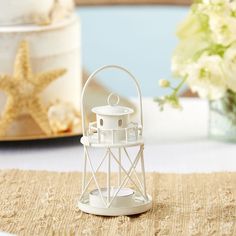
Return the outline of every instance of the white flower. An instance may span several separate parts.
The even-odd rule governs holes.
[[[234,1],[230,1],[229,4],[230,10],[234,12],[236,9],[236,2]]]
[[[209,16],[209,26],[212,33],[212,38],[215,43],[221,44],[226,46],[231,44],[232,43],[236,40],[236,18],[228,15],[222,14],[210,13]]]
[[[214,13],[216,14],[220,14],[224,13],[229,15],[230,11],[230,0],[203,0],[202,3],[199,3],[195,5],[196,12],[207,15]]]
[[[221,98],[224,94],[227,88],[227,86],[225,76],[222,69],[222,58],[219,56],[215,55],[211,56],[204,54],[199,58],[198,62],[194,62],[190,64],[186,67],[185,72],[188,76],[187,82],[192,90],[193,92],[197,92],[201,98],[207,98],[211,100]]]
[[[236,92],[236,44],[233,44],[232,46],[228,48],[224,55],[224,71],[227,77],[227,82],[229,89],[230,89]]]
[[[180,40],[186,39],[190,37],[192,37],[197,34],[201,33],[202,29],[202,26],[200,22],[199,21],[199,16],[198,14],[194,14],[191,12],[190,12],[181,24],[178,26],[176,34],[177,34],[178,38],[182,39]]]
[[[202,0],[202,3],[205,4],[215,4],[216,5],[221,4],[219,5],[224,4],[226,4],[224,3],[231,1],[229,0]]]
[[[184,69],[186,68],[186,64],[191,61],[196,54],[201,51],[209,47],[209,46],[208,42],[203,40],[203,36],[202,34],[198,34],[193,37],[183,40],[181,40],[176,48],[172,57],[171,65],[171,69],[172,73],[175,77],[185,77],[185,73]]]
[[[201,97],[211,99],[218,99],[225,95],[226,90],[230,89],[236,92],[236,0],[202,0],[194,4],[191,11],[178,29],[177,34],[180,41],[172,57],[172,71],[175,77],[176,76],[188,79],[186,81],[194,92],[198,92]]]
[[[171,61],[171,68],[172,74],[176,77],[181,76],[179,77],[184,77],[184,73],[183,75],[184,71],[185,63],[183,60],[182,61],[180,57],[177,56],[179,55],[173,55]]]

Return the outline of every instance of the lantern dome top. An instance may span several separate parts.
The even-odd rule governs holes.
[[[101,106],[93,108],[92,111],[93,112],[99,115],[114,116],[120,116],[130,114],[134,112],[133,109],[127,107],[114,105],[110,106],[112,105],[107,105],[105,106]]]
[[[118,105],[120,100],[119,96],[116,94],[112,93],[108,96],[107,101],[108,105],[104,106],[101,106],[93,108],[92,111],[93,112],[99,115],[112,116],[119,116],[126,115],[130,114],[134,112],[132,108],[121,106]]]

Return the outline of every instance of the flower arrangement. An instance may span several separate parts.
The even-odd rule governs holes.
[[[173,54],[171,70],[175,77],[181,78],[181,81],[177,87],[173,87],[169,81],[165,80],[160,80],[160,86],[164,88],[168,88],[172,90],[170,94],[157,100],[162,110],[165,104],[169,104],[174,107],[181,107],[178,98],[178,92],[186,82],[191,90],[198,93],[201,98],[206,98],[210,100],[215,100],[230,96],[235,95],[235,108],[236,106],[236,0],[196,0],[193,4],[187,17],[179,27],[177,31],[177,35],[179,43]]]

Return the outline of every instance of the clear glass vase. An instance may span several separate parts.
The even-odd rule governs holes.
[[[209,137],[215,139],[232,142],[236,142],[236,93],[233,92],[229,90],[224,97],[218,100],[210,101],[209,104]]]

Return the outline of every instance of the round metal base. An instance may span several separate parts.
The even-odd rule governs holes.
[[[114,207],[110,206],[109,208],[105,207],[95,207],[90,205],[89,201],[89,197],[87,197],[84,199],[78,202],[78,206],[80,210],[86,213],[97,215],[106,216],[113,216],[132,215],[139,214],[148,211],[152,206],[152,200],[151,196],[148,195],[148,199],[145,201],[138,198],[135,198],[135,205],[131,206],[121,207]]]

